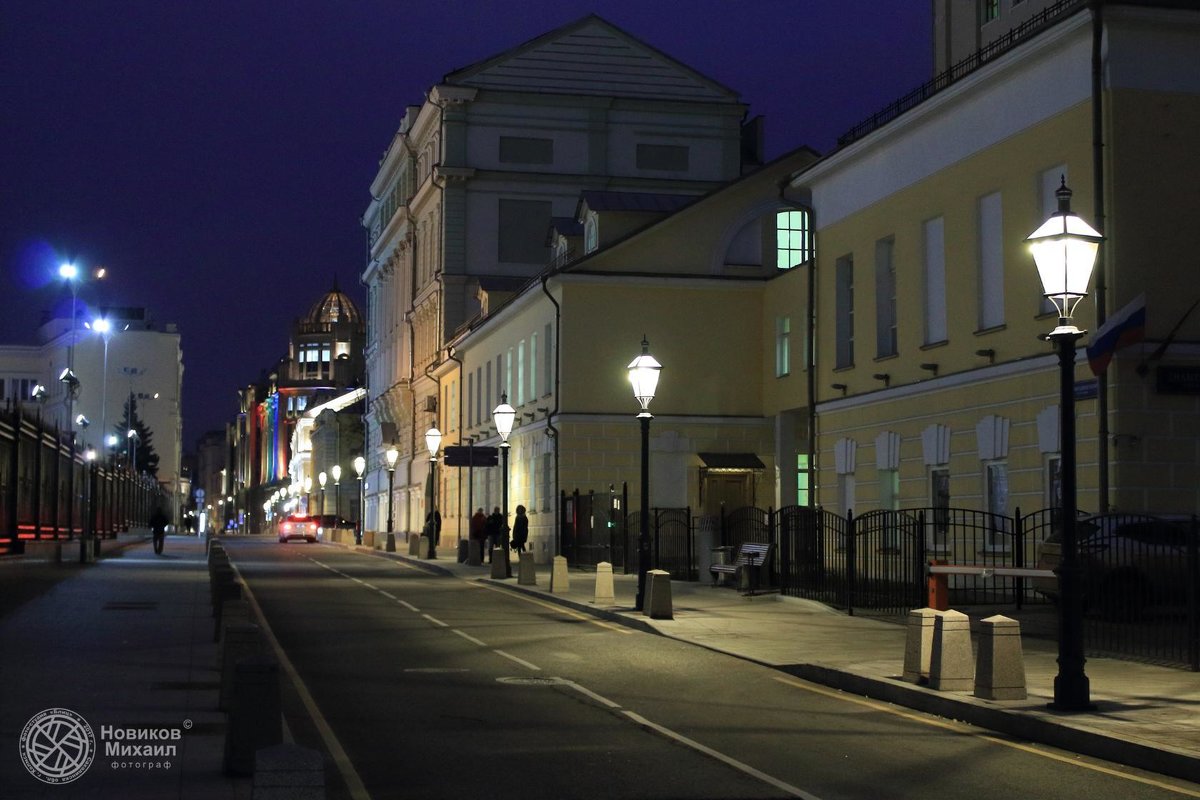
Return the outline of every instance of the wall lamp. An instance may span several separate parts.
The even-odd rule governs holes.
[[[918,366],[923,370],[931,372],[935,376],[937,376],[939,369],[938,363],[922,363]]]
[[[979,357],[989,358],[989,363],[994,363],[996,354],[994,349],[989,348],[985,349],[980,349],[975,351],[975,355]]]
[[[883,382],[885,387],[890,387],[890,373],[875,373],[872,377],[876,380]]]
[[[847,391],[848,386],[844,383],[835,383],[831,384],[831,388],[842,393],[843,396],[845,396]]]

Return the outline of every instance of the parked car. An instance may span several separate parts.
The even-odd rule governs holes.
[[[1189,538],[1196,535],[1189,518],[1180,516],[1154,516],[1134,514],[1109,514],[1082,518],[1077,523],[1077,556],[1080,573],[1080,584],[1085,610],[1097,610],[1106,618],[1117,619],[1141,616],[1151,606],[1175,605],[1185,602],[1189,591]],[[1061,561],[1061,537],[1056,531],[1038,546],[1037,567],[1043,569],[1057,569]],[[1057,579],[1033,579],[1033,588],[1054,601],[1058,600],[1059,588]]]
[[[278,539],[281,544],[292,540],[299,539],[312,543],[317,541],[322,536],[318,518],[306,515],[294,514],[288,516],[281,520],[278,526]]]

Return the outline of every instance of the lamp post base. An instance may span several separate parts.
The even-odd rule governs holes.
[[[395,538],[395,534],[392,532],[388,532],[385,547],[385,552],[396,552]]]

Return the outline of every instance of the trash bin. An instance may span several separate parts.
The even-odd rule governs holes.
[[[469,541],[465,539],[460,539],[457,544],[457,563],[468,563],[469,545]]]
[[[714,547],[710,552],[711,559],[710,563],[714,565],[725,565],[731,563],[734,548],[729,546]],[[714,575],[714,582],[720,585],[728,585],[731,580],[731,576],[725,572],[718,575]]]

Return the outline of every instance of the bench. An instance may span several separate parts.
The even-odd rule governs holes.
[[[739,548],[737,556],[731,564],[710,564],[710,570],[715,585],[720,575],[733,575],[737,584],[746,588],[751,594],[757,589],[759,572],[767,566],[775,544],[754,542],[744,542]]]

